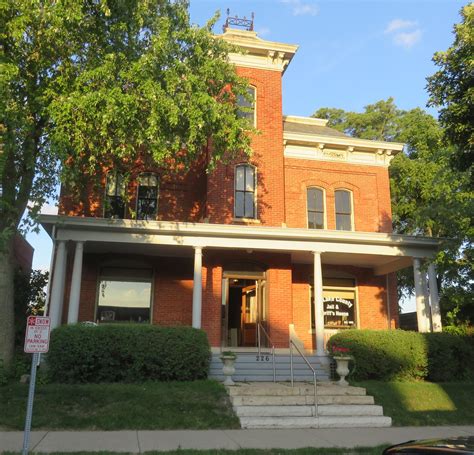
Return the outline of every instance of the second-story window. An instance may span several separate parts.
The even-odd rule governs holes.
[[[253,165],[246,164],[236,166],[235,171],[235,204],[234,213],[236,218],[256,218],[255,201],[256,173],[256,169]]]
[[[335,190],[335,203],[336,225],[336,230],[353,230],[352,221],[352,193],[347,190]]]
[[[125,202],[124,198],[125,194],[125,181],[122,174],[112,171],[107,174],[106,185],[105,206],[104,214],[105,218],[114,218],[121,219],[125,217]]]
[[[307,206],[308,228],[313,229],[324,229],[324,191],[319,188],[307,188]]]
[[[138,177],[137,198],[137,219],[142,220],[155,220],[157,215],[158,207],[158,179],[156,175],[152,173],[143,173]]]
[[[238,112],[238,117],[247,119],[251,126],[256,126],[256,117],[255,113],[256,111],[255,107],[256,93],[256,88],[252,86],[247,87],[248,99],[242,95],[238,95],[237,99],[237,103],[240,108]]]

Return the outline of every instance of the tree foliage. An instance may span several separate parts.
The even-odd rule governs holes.
[[[449,323],[457,320],[474,321],[474,304],[472,300],[474,273],[472,258],[474,233],[473,223],[474,213],[473,193],[470,189],[469,174],[449,167],[452,147],[445,142],[443,129],[435,118],[419,108],[404,111],[397,108],[392,98],[366,106],[363,112],[347,112],[340,109],[324,108],[317,110],[313,116],[329,119],[328,125],[352,136],[366,139],[402,142],[406,144],[404,151],[395,157],[390,166],[392,207],[394,233],[440,237],[442,241],[442,248],[437,257],[442,310]],[[402,285],[401,289],[406,295],[414,292],[411,271],[399,274]]]
[[[206,151],[210,166],[237,153],[249,152],[249,126],[245,119],[238,117],[237,96],[247,97],[247,83],[237,76],[227,57],[232,47],[210,33],[215,18],[202,28],[190,24],[187,0],[56,0],[1,0],[0,5],[0,129],[2,144],[0,159],[0,261],[10,261],[11,240],[22,219],[31,224],[44,202],[53,194],[60,180],[72,187],[101,178],[103,166],[126,164],[146,154],[157,164],[184,168]],[[0,334],[11,333],[13,322],[13,300],[9,294],[13,286],[13,273],[5,274],[0,279]],[[11,358],[11,350],[0,336],[0,357]],[[23,217],[27,206],[29,217]]]
[[[456,146],[453,152],[453,162],[458,169],[465,170],[472,169],[474,161],[474,17],[474,3],[470,3],[461,9],[462,22],[454,26],[454,33],[455,37],[453,45],[445,51],[435,53],[433,61],[440,68],[435,74],[427,78],[428,83],[427,88],[430,94],[429,105],[439,107],[440,114],[439,119],[450,142]]]

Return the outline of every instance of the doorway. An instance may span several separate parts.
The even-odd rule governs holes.
[[[264,277],[264,273],[254,273],[246,274],[240,273],[225,273],[223,278],[222,321],[222,345],[225,347],[245,347],[249,348],[258,346],[258,324],[261,324],[267,331],[267,312],[266,281]]]

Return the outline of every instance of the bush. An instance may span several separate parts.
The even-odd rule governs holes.
[[[427,340],[428,350],[428,379],[435,382],[472,379],[474,378],[474,337],[470,336],[457,335],[452,333],[427,333],[422,335]]]
[[[386,380],[406,380],[421,379],[426,376],[428,363],[426,353],[426,346],[423,339],[419,337],[419,333],[398,330],[384,331],[362,330],[346,330],[333,335],[328,342],[328,349],[335,345],[350,348],[350,353],[355,359],[355,368],[351,376],[357,380],[373,379]]]
[[[149,380],[167,381],[176,380],[185,381],[207,378],[210,356],[209,344],[205,332],[189,327],[164,327],[134,324],[89,326],[79,324],[59,327],[51,333],[50,350],[48,354],[48,370],[50,380],[63,383],[112,382],[139,382]]]
[[[342,331],[331,337],[328,343],[328,349],[335,345],[349,348],[351,354],[355,360],[355,369],[352,377],[357,380],[375,379],[388,381],[393,380],[402,380],[427,379],[435,382],[474,379],[474,337],[466,335],[458,335],[450,333],[421,333],[399,330],[383,331],[361,330]]]

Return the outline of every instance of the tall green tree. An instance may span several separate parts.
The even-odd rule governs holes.
[[[246,84],[227,61],[230,46],[211,34],[213,19],[203,28],[190,25],[187,0],[0,0],[0,127],[2,150],[0,157],[0,315],[0,357],[7,363],[11,360],[14,334],[12,240],[23,219],[30,225],[48,196],[52,194],[59,181],[70,183],[79,182],[84,175],[89,180],[100,176],[104,163],[115,164],[130,162],[145,153],[157,163],[187,166],[201,155],[212,139],[212,150],[207,151],[210,165],[235,153],[249,152],[249,126],[245,119],[239,118],[235,101],[239,95],[246,96]]]
[[[455,320],[474,321],[474,303],[472,299],[474,272],[472,263],[474,232],[472,223],[474,215],[474,195],[470,189],[469,174],[450,167],[449,163],[453,150],[444,139],[443,129],[435,118],[419,108],[406,111],[397,108],[392,98],[366,106],[363,112],[349,112],[332,108],[321,108],[315,112],[314,117],[329,119],[328,125],[352,136],[366,139],[402,142],[406,144],[404,151],[393,159],[389,169],[390,175],[394,232],[403,234],[433,236],[442,238],[442,248],[437,258],[442,308],[446,321],[451,322]],[[400,274],[401,290],[409,294],[414,289],[409,272]]]
[[[458,169],[472,171],[474,160],[474,4],[472,2],[462,8],[461,13],[462,21],[454,26],[454,33],[455,37],[453,45],[445,51],[435,53],[433,61],[440,68],[435,74],[427,78],[428,83],[427,88],[430,95],[429,105],[439,108],[439,120],[445,131],[446,135],[455,147],[453,151],[453,163]]]

